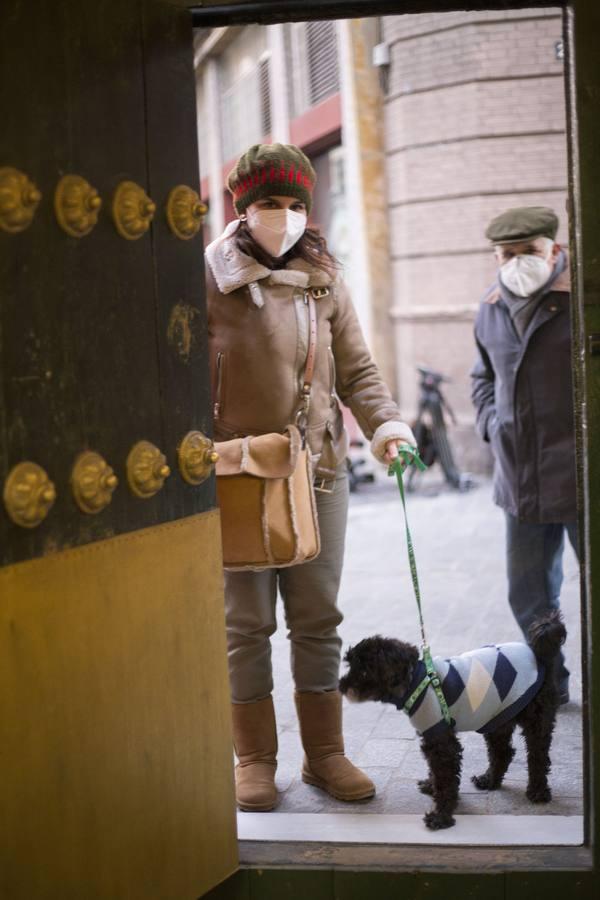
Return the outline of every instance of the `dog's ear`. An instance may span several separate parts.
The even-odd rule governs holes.
[[[413,672],[419,658],[418,650],[414,645],[395,639],[390,640],[390,655],[393,660],[394,668],[394,688],[400,687],[406,691],[409,687]]]
[[[357,644],[350,646],[344,656],[344,661],[350,664],[354,661],[359,661],[364,657],[366,658],[374,653],[379,643],[385,640],[379,634],[360,640]]]
[[[419,652],[416,646],[408,644],[406,644],[407,650],[407,658],[412,668],[417,664],[419,657]]]
[[[343,658],[343,661],[349,664],[351,663],[353,655],[354,655],[354,647],[350,646],[352,647],[349,647],[345,654]]]

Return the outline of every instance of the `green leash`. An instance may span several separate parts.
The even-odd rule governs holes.
[[[397,480],[403,507],[410,572],[418,608],[422,645],[422,654],[427,674],[404,704],[404,708],[408,713],[417,699],[431,683],[437,697],[445,723],[451,725],[453,721],[443,694],[439,677],[434,667],[429,646],[426,639],[421,603],[421,597],[412,538],[409,528],[403,483],[403,462],[406,467],[413,465],[421,471],[427,470],[416,448],[403,447],[398,450],[398,456],[390,465],[388,469],[388,475],[395,475]]]

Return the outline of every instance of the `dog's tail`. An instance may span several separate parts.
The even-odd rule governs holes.
[[[550,662],[558,653],[561,645],[565,642],[567,634],[560,610],[556,609],[537,619],[531,624],[528,630],[528,643],[537,658],[543,662]]]

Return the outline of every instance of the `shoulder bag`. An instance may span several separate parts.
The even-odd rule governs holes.
[[[310,453],[305,437],[316,351],[317,322],[315,301],[311,291],[305,293],[309,324],[309,342],[302,390],[295,424],[288,425],[284,432],[242,437],[214,444],[219,457],[216,466],[218,503],[220,508],[224,567],[229,570],[258,570],[296,565],[315,558],[320,553],[320,540]]]

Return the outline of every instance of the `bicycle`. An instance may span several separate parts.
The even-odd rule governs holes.
[[[441,386],[443,382],[448,383],[450,379],[438,372],[423,366],[416,366],[420,376],[419,387],[419,402],[417,418],[413,426],[413,430],[421,457],[428,469],[434,462],[439,461],[446,480],[453,488],[463,492],[475,487],[475,482],[470,474],[460,472],[455,462],[446,429],[445,412],[455,425],[456,417],[442,393]],[[407,490],[414,490],[417,468],[411,468],[407,482]]]

